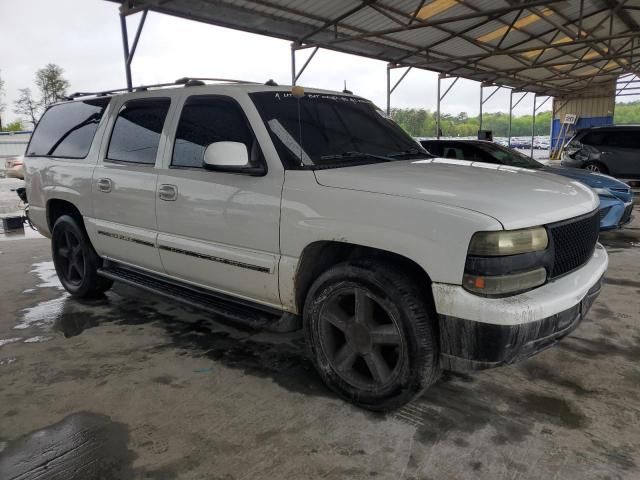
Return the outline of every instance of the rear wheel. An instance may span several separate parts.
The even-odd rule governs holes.
[[[608,171],[606,167],[602,164],[598,162],[589,162],[585,164],[583,168],[592,172],[597,173],[601,173],[605,174],[609,172]]]
[[[304,310],[305,332],[315,366],[325,383],[340,396],[357,405],[372,410],[388,410],[399,407],[419,394],[439,377],[437,342],[428,306],[423,294],[405,277],[383,264],[364,261],[358,263],[337,265],[321,275],[312,286],[307,297]]]
[[[102,261],[93,248],[85,231],[73,217],[67,215],[63,215],[55,221],[52,233],[52,257],[57,274],[64,288],[74,296],[82,298],[92,297],[102,294],[112,286],[113,281],[102,277],[97,274],[97,270],[102,266]]]

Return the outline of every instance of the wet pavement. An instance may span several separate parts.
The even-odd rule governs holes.
[[[0,479],[151,479],[252,479],[257,478],[402,479],[640,479],[640,222],[638,217],[629,228],[601,236],[610,253],[611,264],[602,293],[584,323],[559,345],[517,365],[468,375],[447,374],[419,400],[390,415],[370,414],[341,401],[323,386],[305,356],[305,345],[299,334],[280,335],[235,328],[224,320],[120,284],[99,300],[81,301],[70,298],[59,285],[50,260],[48,240],[37,238],[0,241]]]

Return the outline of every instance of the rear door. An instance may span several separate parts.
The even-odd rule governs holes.
[[[246,95],[190,95],[185,91],[185,98],[171,143],[167,145],[164,168],[160,171],[156,200],[159,236],[158,243],[161,259],[167,273],[184,281],[225,293],[258,301],[273,306],[280,306],[277,276],[279,256],[279,237],[280,203],[284,172],[277,168],[266,169],[266,163],[252,126],[248,122],[244,109],[255,108]],[[233,173],[203,169],[203,158],[206,145],[220,141],[242,142],[246,145],[253,166],[265,166],[265,175],[258,176],[247,173]]]
[[[155,166],[158,153],[163,151],[166,136],[163,132],[171,103],[170,98],[152,98],[148,97],[127,100],[120,106],[117,114],[111,121],[110,135],[106,135],[101,154],[102,161],[94,171],[92,189],[94,208],[93,229],[96,249],[102,256],[156,272],[164,272],[157,248],[157,227],[155,206],[156,188],[158,176]]]
[[[618,144],[616,149],[619,156],[619,176],[626,178],[640,178],[640,130],[625,130],[618,131]]]

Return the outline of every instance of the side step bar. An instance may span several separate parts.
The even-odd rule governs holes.
[[[214,292],[156,275],[145,272],[107,260],[104,268],[98,269],[98,275],[145,290],[224,317],[229,321],[253,328],[279,332],[290,332],[301,328],[301,320],[299,316],[275,309]]]

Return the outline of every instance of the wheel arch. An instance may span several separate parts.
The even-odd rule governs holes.
[[[432,281],[425,269],[413,260],[403,255],[383,249],[346,242],[331,240],[326,241],[315,241],[304,248],[298,262],[294,283],[294,290],[296,309],[301,315],[307,294],[313,282],[321,274],[332,266],[342,262],[367,258],[393,265],[405,273],[421,287],[430,306],[434,306],[432,290],[430,288]]]
[[[51,233],[56,221],[61,215],[68,215],[77,220],[82,228],[85,228],[82,214],[78,208],[71,202],[67,200],[58,198],[52,198],[47,201],[46,207],[48,228]]]

